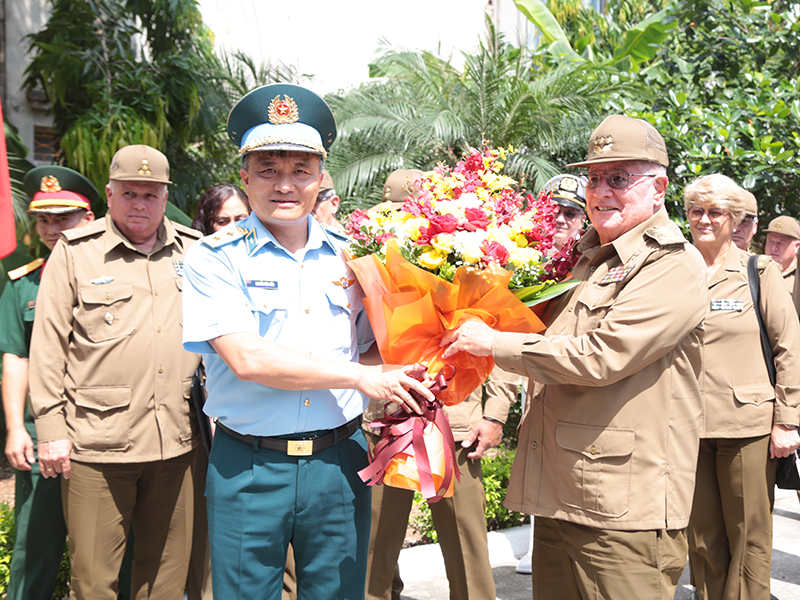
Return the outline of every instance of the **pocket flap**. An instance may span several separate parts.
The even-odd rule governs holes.
[[[599,286],[588,284],[581,291],[577,301],[585,305],[590,309],[595,310],[595,309],[609,307],[618,293],[616,286]]]
[[[733,388],[735,399],[741,403],[758,405],[763,402],[773,400],[775,396],[774,389],[768,384],[763,383],[761,384],[755,384],[736,386]]]
[[[130,299],[132,295],[132,286],[128,283],[120,283],[118,284],[110,284],[81,288],[80,292],[81,298],[84,304],[91,304],[110,305],[117,301]]]
[[[347,290],[342,287],[329,287],[326,291],[327,298],[331,304],[340,308],[344,311],[348,313],[352,312],[353,308],[351,305],[351,300]]]
[[[558,444],[563,448],[580,453],[590,459],[596,459],[619,456],[626,456],[633,453],[635,441],[635,429],[593,427],[564,423],[558,423],[556,435]]]
[[[80,387],[76,389],[76,397],[75,401],[78,406],[102,412],[128,406],[131,400],[131,390],[130,386],[94,386],[92,387]]]

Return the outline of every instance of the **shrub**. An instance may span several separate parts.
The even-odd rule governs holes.
[[[516,450],[501,447],[482,458],[482,475],[486,498],[486,522],[488,531],[503,529],[519,525],[527,521],[528,516],[506,509],[503,503]],[[438,538],[434,525],[430,507],[419,492],[415,492],[414,504],[420,513],[412,519],[412,527],[430,543],[438,543]]]

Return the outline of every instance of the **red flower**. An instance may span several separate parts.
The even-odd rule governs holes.
[[[509,251],[501,244],[495,241],[490,242],[484,242],[483,249],[484,254],[483,258],[484,262],[488,262],[493,261],[498,263],[502,266],[505,266],[508,262],[510,255]]]
[[[484,169],[484,165],[482,157],[480,154],[475,153],[470,155],[467,159],[458,165],[460,167],[465,171],[469,171],[476,172],[480,171]]]
[[[420,227],[420,236],[417,242],[420,245],[428,245],[431,239],[440,233],[451,233],[455,232],[458,224],[457,218],[453,215],[448,213],[443,215],[437,215],[433,216],[429,219],[430,223],[430,227]]]
[[[488,226],[490,222],[488,217],[484,210],[480,208],[466,208],[465,215],[468,222],[463,225],[463,229],[470,231],[474,231],[478,229],[485,230]]]

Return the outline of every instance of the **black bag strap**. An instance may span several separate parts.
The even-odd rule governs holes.
[[[774,357],[769,339],[761,313],[760,304],[760,278],[757,266],[759,255],[751,255],[748,259],[747,270],[750,289],[755,312],[759,326],[761,345],[771,384],[774,387],[776,383],[776,370],[774,362]]]

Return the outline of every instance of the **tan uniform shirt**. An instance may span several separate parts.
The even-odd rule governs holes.
[[[797,277],[796,278],[797,268],[797,260],[787,273],[783,274],[783,281],[785,289],[787,289],[791,296],[793,295],[795,290]]]
[[[760,277],[761,295],[761,311],[773,350],[777,373],[777,386],[772,388],[761,346],[759,328],[751,297],[747,273],[748,254],[732,245],[725,261],[709,280],[710,310],[705,321],[703,419],[700,436],[704,438],[744,438],[770,434],[773,422],[797,426],[800,414],[800,326],[790,298],[786,293],[779,266],[770,260]]]
[[[200,233],[165,219],[159,228],[155,247],[148,253],[134,248],[108,216],[85,227],[64,232],[50,257],[40,289],[30,357],[30,383],[32,406],[39,442],[69,439],[73,445],[72,458],[77,461],[110,463],[143,462],[168,459],[188,452],[195,445],[197,426],[189,401],[192,377],[199,362],[199,355],[184,352],[181,343],[181,300],[183,256]]]
[[[443,408],[448,417],[455,442],[462,441],[467,438],[472,429],[484,416],[505,423],[511,404],[517,399],[519,387],[523,378],[513,373],[509,373],[495,367],[491,373],[486,386],[487,398],[485,403],[482,407],[482,398],[483,386],[479,386],[467,399],[457,405]],[[372,433],[372,429],[368,427],[369,423],[384,416],[384,408],[387,402],[371,399],[368,406],[363,415],[363,427],[367,432]]]
[[[703,258],[685,239],[663,210],[611,243],[601,246],[596,232],[591,228],[577,246],[584,253],[572,273],[583,282],[561,300],[545,335],[498,334],[493,354],[499,367],[529,376],[528,400],[505,506],[520,512],[614,530],[676,529],[687,526],[691,507],[701,414],[702,321],[709,303]]]

